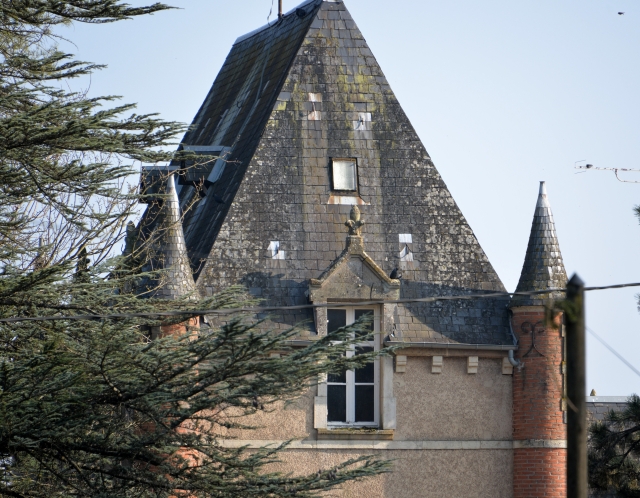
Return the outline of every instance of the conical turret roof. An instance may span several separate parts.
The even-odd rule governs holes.
[[[540,291],[546,289],[565,289],[567,281],[567,277],[556,233],[553,216],[547,194],[545,182],[541,181],[540,187],[527,250],[523,267],[516,292]],[[553,293],[529,296],[514,296],[511,302],[511,306],[521,306],[542,305],[550,299],[556,299],[563,296],[563,292],[551,292]]]
[[[167,181],[165,195],[159,215],[152,244],[152,252],[149,259],[152,270],[164,270],[162,278],[155,282],[153,286],[148,286],[152,289],[151,296],[162,299],[176,299],[183,296],[195,293],[195,284],[191,268],[189,263],[180,214],[180,206],[174,182],[174,175],[170,174]]]

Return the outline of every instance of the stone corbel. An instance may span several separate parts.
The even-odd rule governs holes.
[[[442,372],[443,360],[443,356],[433,356],[432,359],[432,370],[431,370],[433,374],[439,374]]]
[[[401,355],[396,355],[395,358],[395,372],[398,373],[405,373],[406,371],[407,360],[407,356]]]
[[[477,374],[478,370],[479,358],[478,356],[469,356],[467,359],[467,370],[468,374]]]
[[[512,365],[507,357],[504,357],[502,361],[502,374],[505,375],[513,375],[513,365]]]

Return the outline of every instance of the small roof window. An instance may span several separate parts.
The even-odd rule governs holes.
[[[332,170],[333,190],[346,191],[357,191],[357,172],[356,159],[332,159]]]

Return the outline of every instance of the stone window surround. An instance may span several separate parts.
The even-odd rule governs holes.
[[[349,427],[343,424],[332,424],[327,421],[327,393],[326,374],[320,377],[317,389],[317,394],[314,399],[314,428],[318,430],[318,439],[392,439],[393,431],[396,427],[396,400],[393,394],[393,367],[394,359],[390,356],[377,358],[379,372],[378,385],[378,399],[377,414],[379,418],[378,430],[371,426],[355,424]],[[384,316],[379,307],[375,311],[375,330],[380,339],[380,330],[384,331],[383,322]],[[315,309],[325,311],[319,315],[324,315],[324,321],[326,325],[326,312],[327,308],[323,306]],[[352,307],[357,307],[357,303],[353,303]]]
[[[378,358],[374,362],[374,421],[372,422],[353,423],[327,422],[327,427],[334,428],[370,428],[379,426],[380,402],[380,363]],[[343,306],[335,309],[345,309],[347,313],[347,325],[352,324],[355,320],[354,314],[357,309],[370,310],[374,312],[374,319],[373,323],[374,331],[374,336],[372,341],[363,342],[362,345],[366,347],[373,347],[375,351],[379,350],[381,342],[380,337],[380,315],[378,306],[364,306],[360,307],[356,305],[354,306]],[[355,387],[354,379],[347,378],[347,414],[354,409],[355,403],[355,399],[350,396],[349,389]],[[322,376],[318,389],[319,397],[321,392],[328,398],[328,385],[326,376]],[[329,305],[325,310],[332,308]]]

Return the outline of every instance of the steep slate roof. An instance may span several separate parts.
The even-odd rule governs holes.
[[[197,273],[202,266],[201,262],[209,256],[210,251],[261,137],[292,62],[321,4],[315,1],[303,4],[281,20],[237,39],[204,102],[195,117],[190,131],[184,137],[182,143],[191,146],[223,146],[232,148],[225,157],[227,164],[221,177],[209,191],[206,197],[185,219],[185,230],[192,264]],[[184,198],[194,194],[190,192],[180,193],[183,204],[189,200]]]
[[[344,224],[353,201],[332,196],[329,172],[330,158],[358,158],[358,200],[366,225],[363,231],[365,251],[388,275],[395,266],[402,270],[401,299],[505,290],[392,91],[380,67],[342,1],[314,0],[287,14],[283,20],[237,40],[183,142],[185,146],[226,146],[229,151],[225,171],[187,215],[184,223],[187,246],[200,291],[209,294],[233,284],[243,284],[270,306],[306,304],[309,279],[318,278],[344,250],[346,235]],[[506,298],[399,305],[393,315],[404,342],[458,342],[470,344],[510,344]],[[308,310],[272,315],[271,325],[283,328],[314,316]],[[195,196],[195,188],[185,185],[179,191],[182,206]],[[278,257],[268,249],[278,242]]]
[[[540,188],[524,263],[519,282],[515,292],[536,291],[555,288],[560,289],[565,288],[567,283],[567,277],[556,233],[554,221],[546,190],[545,181],[540,182]],[[565,294],[560,292],[530,296],[516,296],[512,298],[511,306],[519,306],[542,305],[550,299],[559,299]]]
[[[144,282],[143,286],[150,290],[149,297],[172,300],[184,296],[196,294],[196,288],[188,258],[182,225],[179,202],[174,181],[174,175],[169,174],[165,188],[163,201],[159,204],[157,216],[152,217],[154,223],[149,235],[152,242],[149,248],[150,253],[149,262],[146,271],[164,270],[159,280]]]

